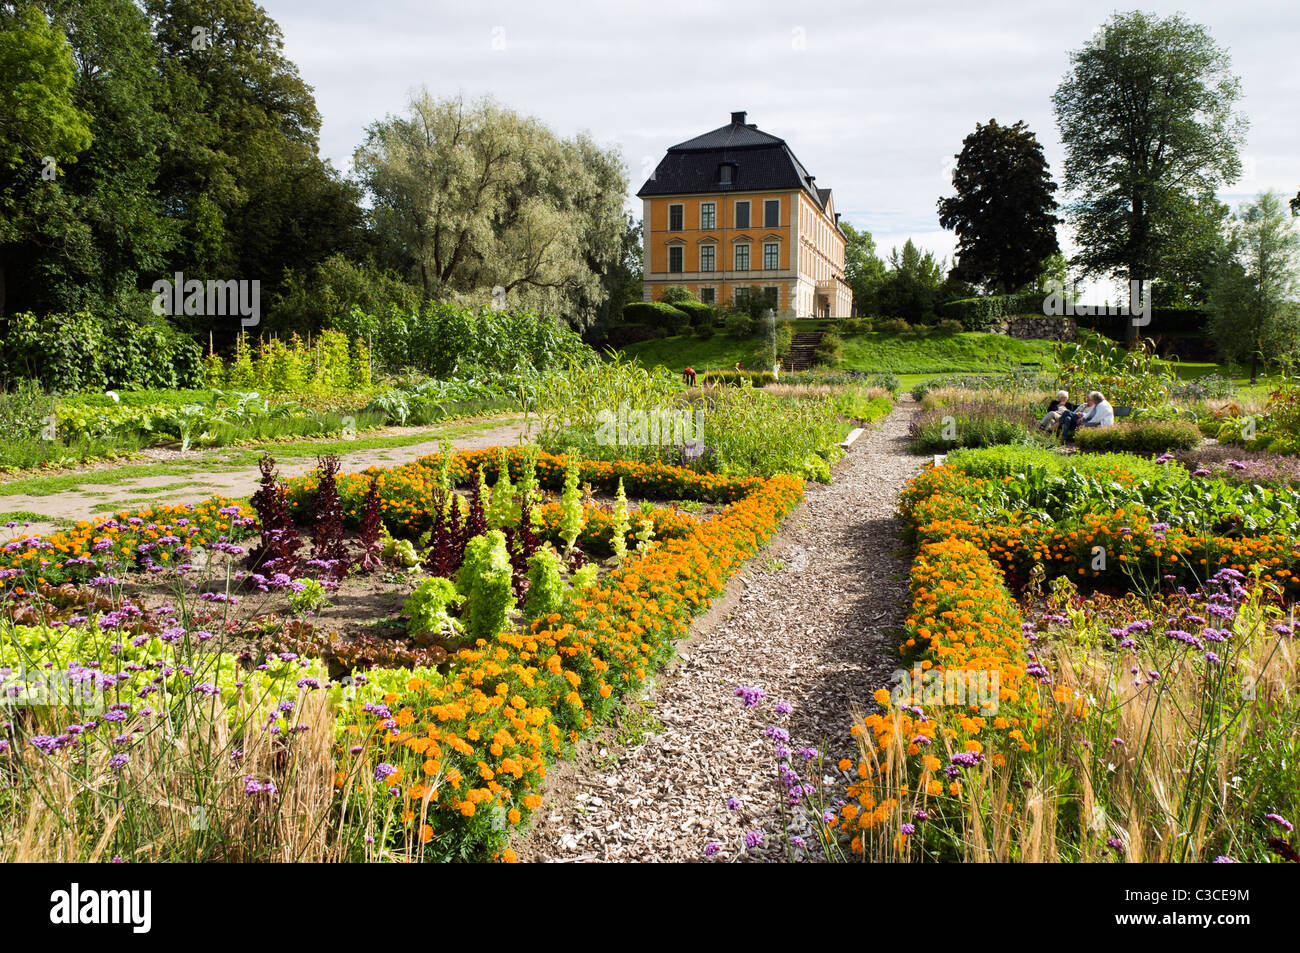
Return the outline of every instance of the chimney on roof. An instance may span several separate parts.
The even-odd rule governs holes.
[[[837,224],[841,216],[841,213],[837,212],[833,215]]]
[[[731,120],[732,124],[745,124],[746,115],[746,111],[733,111],[731,114]]]

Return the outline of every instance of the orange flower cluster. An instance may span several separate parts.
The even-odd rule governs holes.
[[[1069,521],[1047,522],[1031,519],[1016,523],[991,522],[972,498],[984,481],[966,477],[953,467],[928,468],[908,484],[903,495],[903,512],[913,536],[920,542],[954,538],[968,540],[994,557],[1006,573],[1024,581],[1036,565],[1042,565],[1049,577],[1063,575],[1080,585],[1107,583],[1126,589],[1131,578],[1160,583],[1169,575],[1176,583],[1194,586],[1225,567],[1250,575],[1258,571],[1263,580],[1275,583],[1290,595],[1300,595],[1300,549],[1293,538],[1277,532],[1230,536],[1196,532],[1180,527],[1159,527],[1136,505],[1108,512],[1091,512]],[[1099,548],[1107,554],[1104,566],[1096,565]]]
[[[687,634],[692,617],[704,610],[743,562],[774,534],[782,518],[803,497],[802,481],[788,477],[743,481],[753,489],[711,520],[691,523],[674,516],[680,535],[630,559],[576,599],[568,611],[535,621],[527,631],[507,631],[456,654],[447,676],[414,673],[403,691],[388,692],[381,706],[360,706],[347,713],[341,729],[337,781],[346,787],[357,774],[348,770],[353,746],[364,745],[366,765],[385,766],[384,783],[405,800],[409,835],[439,857],[497,856],[511,830],[541,804],[537,791],[548,761],[563,756],[582,733],[669,657],[674,641]],[[688,472],[668,476],[685,486],[697,477]],[[585,474],[595,474],[608,465],[583,464]],[[714,479],[716,486],[730,492],[737,484]],[[601,478],[616,480],[617,465]]]
[[[932,796],[958,792],[959,782],[943,780],[944,752],[984,753],[1031,749],[1035,735],[1049,717],[1031,676],[1019,608],[1003,583],[1002,574],[981,548],[965,540],[951,539],[922,545],[911,571],[911,610],[906,622],[907,639],[898,649],[912,666],[906,688],[878,689],[873,696],[884,712],[870,714],[852,732],[873,759],[857,763],[858,780],[847,792],[855,800],[841,813],[839,823],[854,833],[853,849],[862,850],[861,838],[855,833],[887,822],[897,805],[891,798],[878,798],[875,773],[901,749],[911,760],[908,786]],[[871,735],[862,737],[863,726]]]
[[[7,586],[21,594],[24,588],[42,584],[81,580],[149,565],[172,567],[185,562],[190,547],[218,542],[229,542],[247,536],[255,516],[248,504],[217,496],[196,505],[157,505],[137,511],[122,511],[94,522],[82,520],[71,528],[47,536],[16,537],[0,547],[0,591]]]

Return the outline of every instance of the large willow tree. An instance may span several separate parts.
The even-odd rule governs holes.
[[[583,136],[563,140],[533,118],[519,115],[488,100],[436,99],[424,90],[413,96],[406,112],[372,124],[354,158],[354,169],[372,199],[372,225],[395,261],[417,281],[427,297],[496,303],[559,314],[581,329],[593,323],[609,293],[608,282],[620,262],[625,225],[622,210],[628,180],[620,157]]]

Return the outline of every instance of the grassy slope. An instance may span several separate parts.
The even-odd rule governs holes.
[[[644,366],[652,367],[661,364],[678,373],[688,365],[700,372],[712,369],[731,369],[737,361],[745,362],[758,343],[757,339],[737,340],[719,332],[708,341],[689,335],[668,337],[634,344],[622,349],[623,357],[637,357]]]
[[[916,374],[992,371],[1020,366],[1024,362],[1050,364],[1053,352],[1050,343],[1041,341],[1024,341],[994,334],[966,333],[951,335],[870,333],[844,337],[845,369]],[[743,361],[756,344],[753,340],[739,341],[720,333],[708,341],[691,336],[669,337],[630,346],[622,351],[626,356],[639,358],[644,365],[663,364],[676,372],[689,364],[698,371],[731,367],[738,360]]]

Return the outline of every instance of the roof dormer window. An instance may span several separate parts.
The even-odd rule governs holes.
[[[718,165],[718,185],[729,186],[733,184],[734,178],[735,163],[725,162]]]

